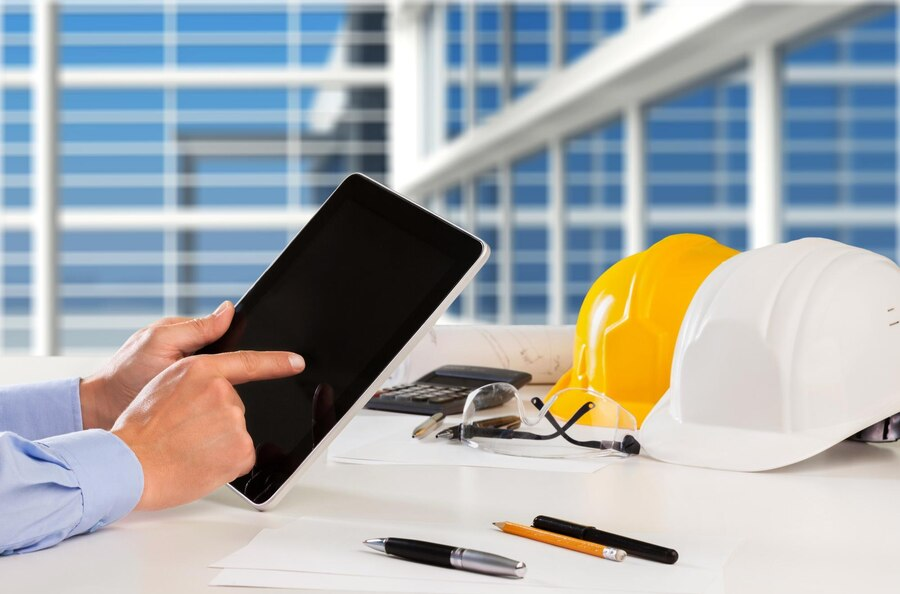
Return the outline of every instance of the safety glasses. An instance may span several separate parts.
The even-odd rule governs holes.
[[[626,456],[640,453],[640,446],[636,438],[637,426],[634,416],[609,397],[590,389],[570,388],[551,395],[544,401],[537,397],[526,400],[513,385],[493,382],[470,393],[465,404],[460,432],[460,439],[469,446],[497,453],[520,456],[570,458],[575,457]],[[506,402],[501,408],[481,409],[477,404],[486,400]]]

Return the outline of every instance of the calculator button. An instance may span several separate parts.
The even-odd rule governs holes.
[[[429,403],[437,404],[441,404],[458,400],[455,396],[447,394],[442,395],[433,396],[428,399]]]

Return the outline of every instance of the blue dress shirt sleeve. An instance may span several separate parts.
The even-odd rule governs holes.
[[[51,546],[70,536],[94,531],[124,516],[132,510],[139,500],[143,490],[143,473],[139,462],[129,447],[112,433],[100,430],[82,431],[77,379],[36,385],[0,389],[0,431],[14,427],[17,432],[7,431],[0,432],[0,555],[37,550]]]
[[[79,377],[64,380],[0,387],[0,431],[10,431],[28,439],[36,439],[78,431],[82,430],[82,421],[79,391],[80,381]]]

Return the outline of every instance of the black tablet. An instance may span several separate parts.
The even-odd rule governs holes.
[[[257,461],[251,472],[233,481],[230,486],[259,510],[273,506],[354,414],[367,401],[473,277],[487,259],[489,250],[484,242],[361,174],[348,176],[236,305],[234,321],[223,337],[200,352],[213,353],[241,350],[286,350],[301,354],[306,359],[306,371],[292,378],[243,384],[236,388],[246,408],[247,428],[256,445]]]

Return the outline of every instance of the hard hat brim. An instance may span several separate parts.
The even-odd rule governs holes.
[[[783,467],[802,461],[822,452],[856,433],[861,429],[894,414],[889,412],[875,415],[870,419],[815,431],[775,433],[771,432],[684,422],[678,419],[672,412],[672,397],[670,388],[646,418],[640,430],[640,441],[644,453],[661,461],[685,465],[735,471],[764,471]]]

